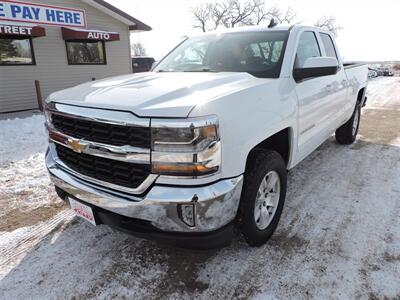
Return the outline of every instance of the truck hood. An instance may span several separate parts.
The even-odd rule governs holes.
[[[195,106],[200,105],[217,98],[256,84],[258,79],[247,73],[159,73],[146,73],[125,75],[86,83],[68,89],[53,93],[47,100],[61,103],[88,107],[103,108],[130,111],[138,116],[149,117],[187,117]]]

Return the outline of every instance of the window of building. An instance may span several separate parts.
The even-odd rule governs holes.
[[[320,36],[325,49],[326,55],[329,57],[337,58],[337,56],[336,51],[331,38],[328,34],[320,33]]]
[[[66,41],[67,55],[69,65],[79,65],[102,64],[106,64],[105,45],[103,41],[99,41],[91,42],[85,41],[81,42],[77,41]]]
[[[9,38],[0,38],[0,65],[35,65],[35,60],[33,51],[32,42],[30,38],[21,39]]]

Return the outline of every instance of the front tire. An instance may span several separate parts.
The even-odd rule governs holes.
[[[243,191],[241,197],[239,221],[240,228],[247,242],[251,246],[260,246],[267,242],[277,227],[282,211],[286,194],[287,175],[285,163],[282,158],[276,151],[257,149],[252,153],[247,166],[244,179]]]
[[[358,132],[361,115],[361,106],[358,102],[353,113],[352,117],[344,124],[336,130],[335,135],[336,139],[339,144],[348,145],[353,143],[356,139],[356,137]]]

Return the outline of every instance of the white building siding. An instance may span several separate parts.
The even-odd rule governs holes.
[[[107,65],[68,65],[65,42],[62,38],[61,27],[46,26],[46,36],[32,39],[36,62],[36,66],[0,66],[0,112],[16,111],[37,108],[36,94],[34,80],[40,80],[43,98],[47,97],[52,92],[70,87],[88,81],[94,78],[99,79],[111,76],[130,73],[131,69],[129,31],[128,26],[89,5],[77,0],[43,0],[29,2],[84,9],[86,12],[88,29],[92,29],[119,32],[121,41],[105,42]]]

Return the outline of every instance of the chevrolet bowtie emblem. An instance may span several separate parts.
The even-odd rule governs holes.
[[[67,140],[67,144],[74,152],[81,153],[87,148],[87,144],[82,143],[79,139],[71,139],[71,138]]]

